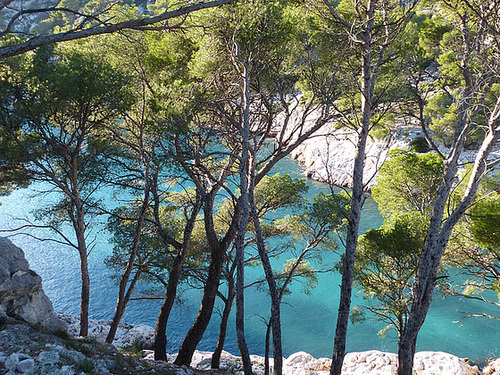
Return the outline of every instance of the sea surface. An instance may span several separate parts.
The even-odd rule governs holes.
[[[417,351],[442,351],[474,360],[500,357],[499,337],[500,322],[483,318],[463,318],[470,313],[485,312],[492,315],[500,316],[500,308],[475,301],[446,297],[436,293],[426,321],[419,335]],[[297,283],[293,286],[291,294],[285,296],[282,307],[283,347],[286,356],[299,351],[305,351],[316,357],[331,357],[340,286],[340,275],[332,271],[319,276],[318,285],[307,294],[303,292],[302,284]],[[45,292],[51,300],[56,311],[79,315],[80,281],[78,255],[76,249],[47,241],[39,241],[27,236],[15,236],[10,239],[24,251],[32,269],[41,275]],[[95,320],[112,319],[116,301],[117,287],[103,261],[112,249],[106,231],[98,231],[96,235],[93,249],[89,257],[91,284],[90,317]],[[32,220],[31,212],[54,199],[49,195],[33,195],[44,186],[34,185],[27,189],[20,189],[5,197],[0,197],[0,230],[23,223],[16,218],[27,218]],[[266,292],[250,287],[246,292],[246,337],[251,353],[264,355],[265,322],[269,316],[269,298]],[[385,337],[377,333],[386,326],[371,316],[363,323],[350,324],[348,335],[347,350],[352,352],[375,349],[397,353],[397,337],[395,331],[389,331]],[[181,294],[181,301],[175,307],[167,326],[168,352],[177,352],[185,334],[195,319],[200,303],[201,291],[184,287]],[[122,320],[130,323],[154,325],[162,301],[131,301]],[[381,226],[382,219],[374,202],[369,199],[363,207],[361,231]],[[198,350],[213,350],[217,341],[219,314],[215,312]],[[294,177],[301,177],[301,166],[293,160],[285,159],[272,173],[289,173]],[[229,326],[225,349],[234,354],[238,353],[235,336],[233,316]],[[330,192],[327,185],[308,179],[309,197],[320,192]],[[338,254],[328,253],[323,256],[323,265],[333,265],[338,259]],[[247,269],[246,274],[249,279],[258,277],[259,269]],[[104,198],[116,205],[120,199],[110,194]],[[353,304],[362,305],[366,303],[361,297],[354,296]],[[41,238],[48,236],[42,229],[32,233]]]

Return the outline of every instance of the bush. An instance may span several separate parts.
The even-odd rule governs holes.
[[[418,153],[425,153],[431,150],[425,138],[423,137],[417,137],[410,142],[410,146],[412,150]]]

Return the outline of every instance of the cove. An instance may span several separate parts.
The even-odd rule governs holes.
[[[455,298],[444,298],[437,292],[434,296],[433,304],[419,336],[417,351],[444,351],[458,356],[472,359],[500,357],[500,350],[497,346],[499,322],[482,318],[462,319],[467,313],[485,312],[492,315],[499,315],[494,307],[480,302]],[[293,286],[293,292],[285,297],[282,309],[283,347],[286,356],[299,351],[305,351],[316,357],[331,357],[337,311],[340,277],[338,273],[331,272],[319,275],[318,286],[308,294],[304,294],[299,284]],[[49,242],[41,242],[25,236],[16,236],[10,239],[24,251],[32,269],[42,276],[44,289],[57,311],[78,315],[80,290],[79,261],[76,250]],[[89,257],[91,284],[90,317],[95,320],[112,319],[116,300],[117,288],[102,260],[111,252],[112,246],[108,242],[107,234],[103,230],[96,238],[95,247]],[[265,326],[263,319],[269,316],[268,295],[254,288],[246,289],[246,327],[247,342],[251,353],[263,356],[264,348]],[[167,326],[168,352],[176,352],[185,334],[194,320],[199,307],[201,291],[183,287],[181,294],[181,303],[174,308]],[[397,334],[391,330],[385,338],[377,334],[386,325],[369,317],[364,323],[350,325],[347,346],[348,352],[374,349],[397,352]],[[26,189],[20,189],[1,199],[0,214],[1,230],[13,223],[15,217],[29,217],[30,212],[43,204],[44,197],[31,198],[36,185]],[[124,316],[123,321],[154,326],[161,301],[131,301]],[[373,200],[368,200],[363,209],[361,231],[379,227],[383,221]],[[198,350],[213,350],[217,341],[219,316],[215,312]],[[295,177],[302,177],[301,168],[295,160],[285,159],[274,169],[273,173],[288,173]],[[234,316],[229,324],[225,350],[238,355],[234,328]],[[320,192],[329,193],[327,185],[312,180],[307,180],[310,197]],[[334,263],[338,258],[337,254],[325,255],[324,262]],[[367,303],[354,295],[353,305]],[[248,269],[248,277],[261,270]]]

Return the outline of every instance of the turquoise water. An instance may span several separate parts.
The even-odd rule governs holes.
[[[472,359],[500,357],[500,350],[497,346],[499,335],[500,322],[481,318],[463,320],[463,324],[457,323],[469,312],[484,312],[500,315],[495,307],[473,301],[442,297],[436,294],[426,322],[420,332],[417,350],[443,351]],[[283,328],[283,347],[286,356],[298,351],[306,351],[316,357],[331,357],[335,324],[338,305],[340,276],[332,272],[320,276],[318,286],[309,294],[302,293],[301,286],[297,285],[291,294],[285,297],[282,310]],[[17,236],[10,239],[24,250],[32,268],[42,276],[44,289],[51,300],[56,311],[78,314],[80,286],[79,262],[76,250],[50,242],[40,242],[27,237]],[[91,277],[91,292],[90,311],[91,319],[112,319],[116,298],[117,288],[109,278],[110,273],[102,261],[111,250],[105,232],[97,234],[95,247],[89,258]],[[269,316],[268,295],[255,289],[246,289],[246,333],[250,351],[255,354],[263,354],[264,348],[265,326],[262,319]],[[169,352],[175,352],[193,321],[199,308],[201,292],[197,290],[182,290],[182,303],[175,307],[168,324],[167,331]],[[369,318],[366,322],[349,326],[347,351],[358,351],[374,349],[395,352],[397,347],[395,332],[384,338],[377,334],[385,325]],[[29,217],[30,211],[48,202],[49,196],[31,198],[34,187],[13,192],[10,196],[0,198],[0,229],[13,225],[16,217]],[[125,314],[124,322],[154,325],[160,305],[160,301],[132,301]],[[382,219],[373,201],[368,200],[364,208],[361,227],[363,231],[380,226]],[[213,350],[217,340],[219,318],[216,312],[198,349],[203,350]],[[296,177],[300,176],[300,167],[294,160],[284,160],[274,172],[287,172]],[[225,349],[233,353],[238,353],[234,331],[234,321],[231,320]],[[311,196],[321,191],[328,192],[326,185],[308,179]],[[324,256],[325,265],[334,263],[338,256],[332,253]],[[247,278],[258,277],[259,269],[248,269]],[[354,304],[364,302],[354,296]],[[43,232],[33,233],[43,236]]]

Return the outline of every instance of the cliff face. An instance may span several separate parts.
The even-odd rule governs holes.
[[[305,170],[304,174],[316,180],[344,187],[352,187],[352,173],[357,146],[358,137],[356,131],[346,128],[340,128],[336,122],[328,122],[292,152],[291,156],[303,164]],[[394,148],[407,148],[409,143],[415,138],[421,136],[419,128],[402,120],[398,120],[397,128],[383,139],[376,139],[370,138],[366,147],[366,152],[364,174],[364,183],[369,190],[376,182],[375,178],[378,170],[386,159],[389,151]],[[290,119],[286,129],[283,129],[283,115],[278,116],[274,125],[274,131],[278,140],[281,136],[285,139],[298,137],[294,130],[301,128],[303,108]],[[320,114],[313,111],[302,124],[303,129],[308,129],[313,126]]]
[[[65,330],[65,324],[55,315],[52,304],[42,289],[42,282],[41,277],[31,270],[22,250],[13,244],[10,240],[0,237],[0,317],[7,316],[24,321],[33,325],[39,325],[46,330],[50,332],[54,332],[60,330]]]
[[[343,187],[352,187],[352,173],[358,137],[356,132],[347,128],[339,128],[336,123],[327,123],[292,152],[291,156],[299,161],[305,168],[304,174],[316,180]],[[369,138],[366,147],[365,163],[363,181],[368,191],[376,184],[376,178],[378,171],[387,158],[389,151],[396,148],[403,149],[408,148],[411,141],[418,137],[423,137],[420,127],[413,123],[407,122],[402,119],[397,119],[395,129],[382,139]],[[295,134],[290,130],[298,127],[301,118],[300,112],[290,120],[291,124],[288,128],[283,130],[281,124],[284,120],[278,115],[274,130],[277,138],[282,136],[295,138]],[[460,165],[463,166],[474,161],[476,150],[464,150],[459,157]],[[306,130],[313,125],[318,115],[313,112],[303,126]],[[490,154],[490,160],[494,160],[500,157],[500,144]],[[438,143],[439,151],[448,156],[449,150],[443,145]]]

